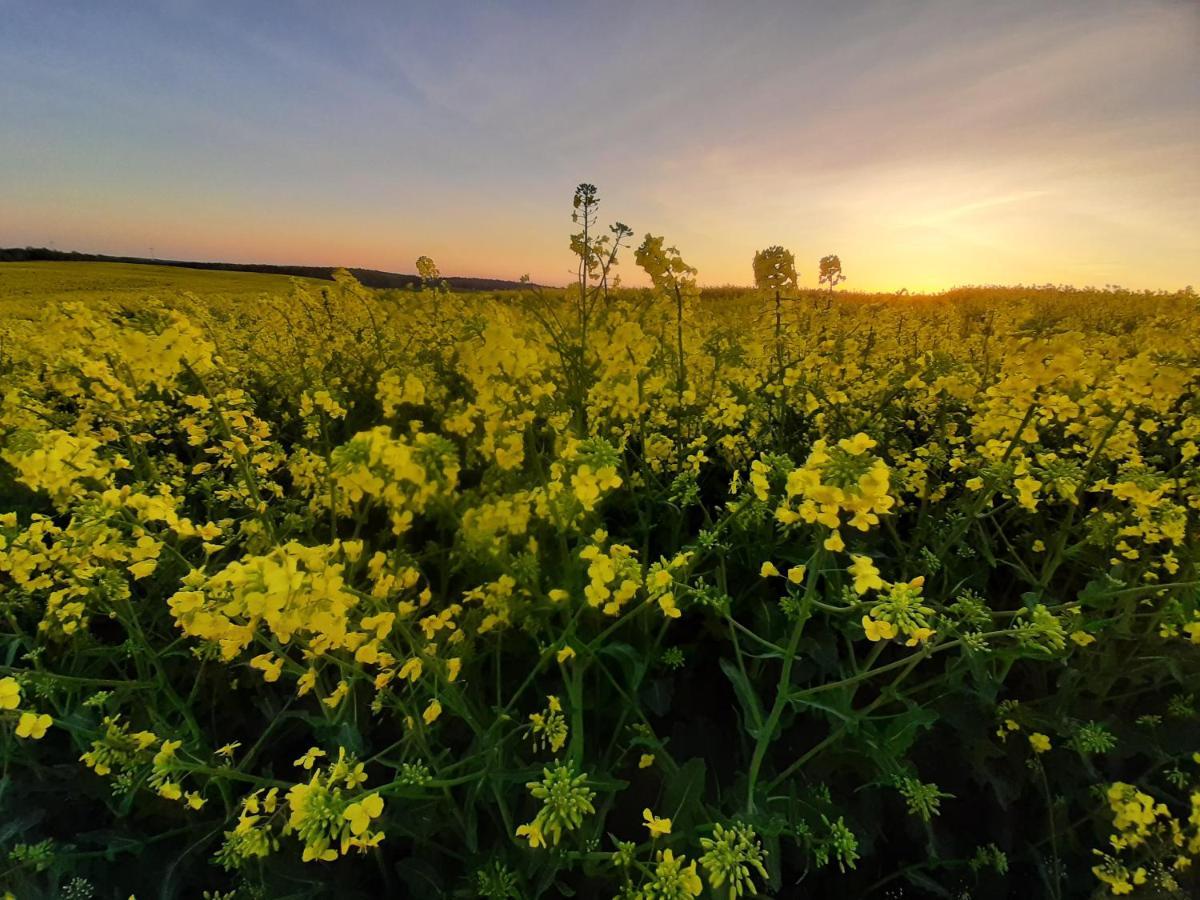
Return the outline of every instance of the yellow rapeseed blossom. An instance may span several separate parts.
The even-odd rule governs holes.
[[[872,589],[877,590],[884,588],[885,584],[880,575],[879,571],[868,557],[852,554],[851,556],[852,562],[849,571],[854,580],[854,591],[861,595]]]
[[[20,716],[15,732],[18,737],[39,740],[44,737],[53,721],[49,714],[40,714],[29,712],[23,712]]]
[[[427,705],[422,714],[422,718],[426,725],[430,725],[439,718],[442,712],[442,705],[437,699],[433,699]]]
[[[14,678],[8,677],[0,678],[0,710],[14,710],[19,707],[21,698],[21,692],[19,684]]]
[[[671,834],[672,822],[670,818],[662,818],[655,816],[649,808],[645,808],[643,812],[644,825],[648,830],[652,839]]]

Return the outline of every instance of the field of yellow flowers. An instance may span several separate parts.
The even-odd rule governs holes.
[[[565,290],[455,296],[430,275],[423,291],[367,291],[345,273],[328,282],[65,263],[9,264],[0,273],[0,890],[16,898],[599,897],[1193,897],[1200,881],[1200,304],[1193,294],[971,288],[929,297],[798,290],[790,254],[774,247],[755,258],[758,290],[702,292],[678,252],[650,236],[632,252],[624,225],[595,238],[594,201],[577,201],[579,283]],[[617,262],[646,270],[652,289],[616,287]]]

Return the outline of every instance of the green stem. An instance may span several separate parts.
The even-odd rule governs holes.
[[[792,669],[805,625],[810,615],[820,577],[818,566],[823,551],[818,550],[809,562],[810,577],[786,647],[774,702],[765,724],[759,730],[748,774],[746,808],[748,814],[755,812],[754,795],[760,772],[768,749],[773,740],[783,712],[791,698],[790,684]]]

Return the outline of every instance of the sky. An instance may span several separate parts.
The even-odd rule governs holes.
[[[570,280],[571,196],[579,181],[599,187],[601,220],[668,237],[706,284],[749,284],[754,250],[779,243],[794,251],[802,284],[814,285],[819,257],[839,253],[851,289],[933,291],[963,284],[1055,283],[1172,290],[1200,282],[1200,0],[937,0],[543,2],[165,1],[157,3],[0,0],[0,244],[182,259],[365,267],[411,273],[417,255],[431,255],[446,275]],[[646,283],[627,252],[619,269],[626,284]]]

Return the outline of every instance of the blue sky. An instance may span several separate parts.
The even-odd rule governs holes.
[[[818,256],[838,251],[855,288],[920,289],[979,282],[1061,282],[1176,288],[1200,280],[1200,9],[1195,0],[1042,0],[1038,2],[623,3],[31,2],[0,0],[0,114],[8,126],[0,134],[0,246],[54,243],[61,248],[222,260],[360,265],[410,272],[415,257],[426,252],[448,273],[567,280],[570,194],[579,180],[600,186],[603,218],[667,236],[708,283],[747,282],[753,250],[779,242],[793,249],[810,284]],[[625,278],[641,283],[629,258]]]

